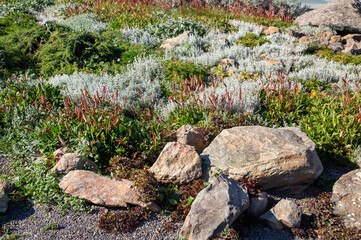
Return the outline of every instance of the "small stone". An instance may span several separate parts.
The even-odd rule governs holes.
[[[168,183],[183,184],[188,183],[202,176],[202,163],[201,159],[195,150],[177,142],[170,142],[165,146],[163,150],[160,154],[157,160],[149,170],[153,173],[155,178],[159,181],[163,183]]]
[[[333,33],[328,31],[324,32],[322,32],[317,34],[318,37],[324,38],[328,40],[330,40],[333,35]]]
[[[277,220],[277,219],[274,214],[274,210],[272,209],[269,211],[268,211],[259,217],[259,221],[270,227],[271,229],[275,230],[279,230],[283,228],[283,224]]]
[[[332,49],[335,53],[340,52],[343,50],[344,50],[344,46],[339,42],[331,42],[331,40],[328,44],[328,47]]]
[[[184,145],[194,146],[197,153],[200,154],[204,149],[206,147],[204,143],[204,135],[200,132],[194,127],[189,125],[184,125],[178,129],[176,133],[177,138],[177,142],[178,142]]]
[[[273,60],[264,59],[263,61],[262,59],[262,62],[272,65],[278,65],[282,64],[282,62]]]
[[[98,170],[98,166],[93,161],[89,160],[83,156],[79,155],[75,153],[66,153],[61,157],[59,161],[50,171],[52,172],[56,171],[59,174],[66,174],[74,170],[88,170],[96,172]]]
[[[3,195],[0,191],[0,213],[5,213],[7,211],[9,199],[4,193]]]
[[[178,45],[181,42],[185,39],[194,34],[190,31],[185,31],[185,32],[180,35],[179,35],[176,37],[168,39],[165,40],[160,47],[162,49],[171,49]]]
[[[268,194],[265,192],[261,192],[259,196],[255,197],[252,197],[250,201],[250,205],[247,211],[248,215],[254,218],[256,218],[258,217],[265,212],[267,207],[268,201]]]
[[[0,179],[0,193],[7,194],[14,190],[15,186],[15,184],[14,183],[10,182]]]
[[[278,33],[280,33],[280,29],[277,27],[265,27],[262,32],[264,34],[268,35]]]
[[[295,203],[289,200],[283,199],[275,205],[273,209],[274,210],[274,214],[277,220],[286,226],[290,228],[295,228],[300,227],[301,223],[302,212],[300,207]]]
[[[331,37],[329,41],[335,43],[340,43],[341,41],[341,36],[339,35],[335,35]]]
[[[239,64],[236,60],[229,58],[225,58],[221,60],[219,64],[220,65],[223,72],[225,72],[232,69],[238,68]]]

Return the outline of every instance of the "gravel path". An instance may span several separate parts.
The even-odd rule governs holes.
[[[9,234],[16,234],[23,239],[29,239],[56,240],[65,239],[78,240],[83,239],[106,240],[114,240],[118,239],[127,240],[178,240],[178,232],[183,223],[177,223],[172,231],[165,231],[163,227],[163,222],[167,220],[168,216],[157,214],[152,214],[149,220],[142,222],[134,231],[124,234],[111,234],[103,232],[96,226],[101,213],[102,207],[95,207],[91,213],[79,213],[69,212],[62,216],[57,208],[51,205],[39,204],[34,205],[29,202],[18,202],[16,203],[9,203],[9,207],[7,212],[0,220],[0,225],[9,229]],[[242,239],[253,240],[277,240],[281,239],[286,240],[293,240],[294,236],[287,230],[275,231],[263,226],[253,233]],[[56,223],[60,228],[57,230],[51,230],[43,231],[41,230],[52,223]]]
[[[176,240],[178,234],[177,230],[181,226],[178,224],[175,231],[164,231],[163,224],[169,217],[158,214],[152,214],[148,220],[141,223],[134,231],[124,234],[113,234],[102,232],[97,226],[98,220],[101,214],[102,207],[95,207],[91,213],[79,212],[80,213],[69,212],[62,216],[55,206],[40,204],[33,205],[29,202],[19,202],[17,203],[9,203],[9,207],[7,213],[0,219],[0,225],[10,230],[10,234],[18,234],[23,239],[40,239],[44,240],[65,239],[70,239],[74,240],[81,239],[97,239],[102,240],[119,239],[156,240]],[[59,228],[58,230],[52,230],[42,231],[44,228],[55,222]]]

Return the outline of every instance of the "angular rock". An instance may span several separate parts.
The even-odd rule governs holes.
[[[332,36],[329,41],[332,42],[337,43],[341,42],[341,36],[339,35],[334,35],[336,36]]]
[[[223,72],[225,72],[231,69],[238,68],[239,64],[236,60],[229,58],[225,58],[221,60],[219,64],[220,65]]]
[[[259,221],[270,227],[271,229],[278,230],[283,229],[284,226],[283,225],[280,221],[278,221],[274,214],[274,210],[272,209],[269,211],[268,211],[260,216],[259,219]]]
[[[333,35],[333,33],[331,32],[325,31],[327,32],[321,32],[316,35],[319,37],[324,38],[328,40],[330,40]]]
[[[4,194],[0,193],[0,213],[5,213],[8,207],[9,198]]]
[[[264,59],[263,61],[262,59],[262,62],[272,65],[282,65],[282,62],[273,60]]]
[[[328,41],[323,39],[318,38],[311,36],[304,36],[302,37],[298,40],[306,45],[311,45],[311,44],[320,46],[324,46],[328,44]]]
[[[205,240],[213,237],[231,225],[238,216],[248,208],[249,204],[249,199],[247,191],[239,182],[229,179],[222,175],[221,175],[216,178],[204,189],[198,194],[192,205],[189,213],[185,220],[183,227],[182,227],[179,236],[189,240]]]
[[[258,126],[244,126],[223,130],[203,152],[201,156],[204,165],[213,168],[217,168],[230,175],[247,176],[257,180],[262,186],[264,190],[272,188],[281,188],[285,189],[300,185],[306,187],[322,173],[323,167],[315,149],[315,144],[298,128],[291,127],[279,128],[269,128]]]
[[[250,200],[250,205],[247,211],[248,215],[254,218],[256,218],[258,217],[265,212],[267,207],[268,201],[268,194],[265,192],[261,192],[259,196],[255,197],[252,197]]]
[[[347,39],[346,43],[345,48],[343,51],[344,53],[351,54],[361,54],[361,42],[357,41],[352,38],[348,38],[350,39]]]
[[[354,33],[361,33],[361,4],[359,0],[335,0],[312,11],[310,11],[296,18],[294,22],[299,24],[301,26],[309,25],[314,26],[324,26],[329,27],[337,31],[347,32]]]
[[[300,227],[301,223],[302,212],[300,207],[295,203],[289,200],[283,199],[281,201],[276,204],[273,208],[274,215],[276,219],[284,225],[290,228]]]
[[[185,32],[180,35],[179,35],[176,37],[164,40],[164,41],[160,47],[162,49],[171,49],[178,45],[179,43],[193,34],[191,31],[185,31]]]
[[[50,171],[52,172],[56,171],[59,174],[66,174],[74,170],[88,170],[96,172],[98,170],[98,166],[93,161],[89,160],[83,156],[79,155],[75,153],[66,153],[61,157],[59,161]]]
[[[361,34],[350,34],[343,36],[341,39],[342,43],[345,44],[346,44],[348,39],[352,39],[359,42],[361,41]]]
[[[140,201],[140,193],[132,181],[123,179],[119,181],[102,176],[90,171],[82,170],[75,170],[70,172],[61,179],[59,186],[64,192],[72,196],[76,196],[94,204],[110,207],[125,207],[129,204],[138,205],[144,207],[149,207],[150,210],[155,211],[159,211],[159,207],[153,203],[147,203]]]
[[[15,184],[10,182],[5,181],[5,180],[0,179],[0,193],[6,194],[10,193],[15,187]]]
[[[356,169],[340,177],[336,182],[333,187],[332,200],[335,204],[335,213],[345,217],[345,224],[350,227],[354,226],[361,229],[361,169]]]
[[[331,42],[331,40],[328,44],[328,47],[332,49],[333,51],[337,53],[338,52],[340,52],[345,49],[344,48],[343,44],[342,44],[339,42]]]
[[[170,142],[165,146],[163,150],[160,154],[157,160],[149,170],[154,173],[155,178],[159,181],[164,183],[168,183],[183,184],[188,183],[195,179],[202,177],[202,163],[201,159],[195,150],[180,143],[176,142]]]
[[[262,33],[268,35],[278,33],[280,33],[280,29],[278,27],[274,27],[270,26],[272,27],[264,27],[262,31]]]
[[[195,128],[192,126],[188,125],[184,125],[178,129],[176,133],[177,138],[177,142],[178,142],[184,145],[194,146],[196,150],[196,151],[199,155],[204,149],[206,147],[204,143],[204,135]]]

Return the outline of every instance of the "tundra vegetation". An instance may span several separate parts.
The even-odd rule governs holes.
[[[173,222],[183,220],[198,192],[206,186],[200,179],[183,186],[158,183],[148,171],[167,142],[171,141],[177,128],[186,124],[195,125],[201,129],[209,142],[224,129],[242,125],[261,125],[270,127],[299,126],[315,143],[320,157],[324,165],[355,167],[359,159],[354,155],[360,151],[361,133],[360,57],[340,53],[334,54],[330,49],[316,47],[311,49],[286,33],[287,29],[299,28],[292,23],[293,18],[306,10],[291,0],[264,1],[208,0],[161,0],[2,0],[0,4],[0,153],[7,158],[13,171],[0,173],[2,178],[15,183],[16,188],[10,195],[12,201],[21,201],[28,198],[37,202],[55,204],[62,210],[84,211],[92,207],[82,200],[65,195],[58,186],[58,176],[47,172],[60,160],[51,153],[63,145],[89,158],[99,165],[99,174],[136,181],[144,199],[156,201],[171,217],[165,227],[170,228]],[[129,231],[150,214],[148,210],[136,207],[115,213],[107,211],[99,221],[99,228],[110,232]],[[322,216],[318,215],[317,208],[329,208],[329,195],[325,194],[317,201],[309,204],[315,220],[309,229],[293,231],[296,235],[313,237],[319,228],[335,227],[332,213]],[[161,49],[160,45],[166,39],[177,36],[185,31],[194,33],[172,49]],[[238,61],[238,66],[225,71],[219,64],[224,57]],[[259,25],[280,27],[281,34],[263,35]],[[239,234],[229,228],[220,238],[233,239]],[[244,180],[250,191],[256,192],[254,181]],[[33,161],[40,151],[47,159],[43,162]],[[317,184],[329,191],[324,177]],[[345,228],[336,233],[352,235],[352,231]],[[317,28],[303,28],[306,33],[317,33]],[[283,64],[267,64],[264,59],[279,61]]]

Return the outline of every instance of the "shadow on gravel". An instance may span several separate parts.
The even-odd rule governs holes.
[[[33,208],[33,204],[27,201],[22,201],[24,202],[9,202],[8,207],[6,213],[0,215],[0,226],[9,222],[22,220],[27,218],[34,214],[35,212]]]

